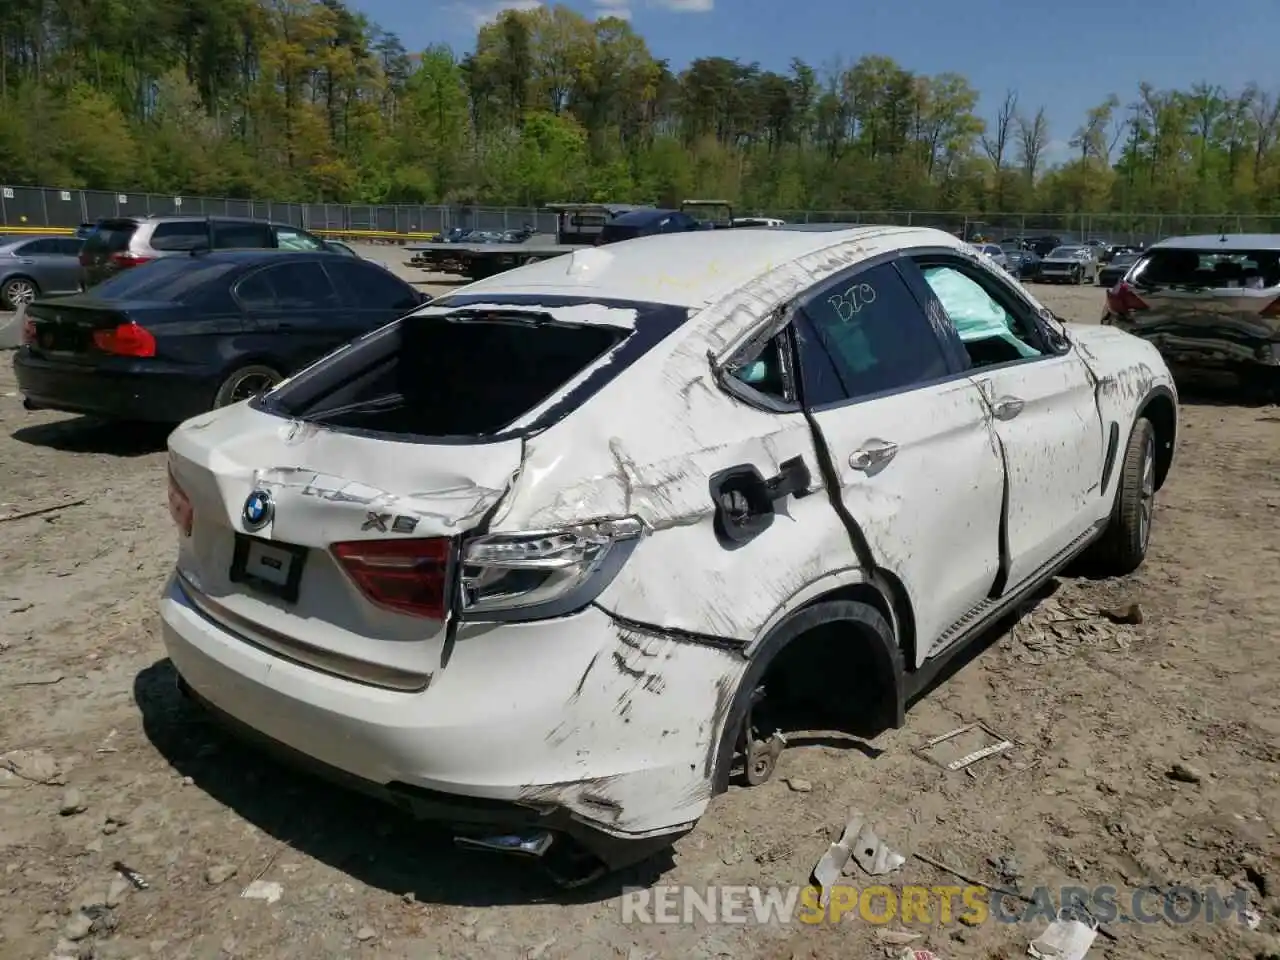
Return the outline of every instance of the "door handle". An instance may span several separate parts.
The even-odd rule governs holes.
[[[851,454],[848,462],[852,469],[865,472],[882,465],[886,464],[893,459],[898,450],[898,444],[876,438],[868,441],[864,447]]]
[[[1021,413],[1024,407],[1024,401],[1020,398],[1009,396],[1004,396],[994,402],[992,406],[994,416],[998,419],[1005,421],[1013,419]]]

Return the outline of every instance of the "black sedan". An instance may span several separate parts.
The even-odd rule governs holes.
[[[1006,256],[1009,262],[1009,270],[1020,279],[1030,279],[1036,277],[1039,273],[1041,257],[1032,250],[1006,250]]]
[[[24,317],[23,343],[13,360],[17,381],[27,409],[52,409],[107,418],[172,423],[255,395],[354,338],[391,322],[431,299],[377,264],[331,253],[266,250],[231,250],[160,260],[117,275],[85,293],[32,302]]]
[[[1098,285],[1109,288],[1114,287],[1127,274],[1130,269],[1143,255],[1139,252],[1116,253],[1111,260],[1101,267],[1098,273]]]

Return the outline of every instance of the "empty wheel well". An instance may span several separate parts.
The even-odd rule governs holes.
[[[868,583],[853,584],[839,588],[817,598],[808,605],[830,601],[846,600],[864,603],[876,609],[884,618],[890,626],[896,628],[898,645],[902,651],[904,663],[910,668],[915,664],[915,646],[916,642],[914,618],[905,588],[897,577],[880,569],[877,574],[888,589],[886,593]]]
[[[1174,404],[1169,397],[1161,394],[1150,399],[1144,406],[1139,415],[1146,418],[1152,423],[1155,434],[1155,478],[1156,490],[1162,487],[1171,466],[1176,438],[1176,416]]]

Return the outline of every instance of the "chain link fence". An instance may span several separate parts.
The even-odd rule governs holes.
[[[33,187],[0,187],[0,229],[28,231],[49,228],[66,231],[101,218],[135,215],[194,215],[250,217],[284,222],[320,233],[392,240],[419,239],[454,228],[499,231],[530,226],[538,233],[555,233],[557,216],[546,209],[511,207],[461,207],[437,205],[301,203]],[[1280,217],[1237,215],[1201,215],[1113,213],[1097,214],[967,213],[916,211],[811,211],[737,209],[734,215],[774,217],[795,223],[891,224],[936,227],[971,238],[997,240],[1052,234],[1066,241],[1098,238],[1118,243],[1153,243],[1166,237],[1193,234],[1280,232]]]

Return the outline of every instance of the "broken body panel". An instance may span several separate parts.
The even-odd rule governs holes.
[[[170,468],[191,523],[162,605],[166,642],[179,673],[200,696],[278,742],[365,780],[562,812],[601,835],[636,839],[680,833],[701,816],[715,788],[734,704],[757,649],[788,617],[814,600],[857,584],[884,594],[891,625],[902,602],[915,622],[915,668],[962,636],[955,625],[975,615],[1001,576],[1011,588],[1110,512],[1115,490],[1102,489],[1105,424],[1120,421],[1125,436],[1142,401],[1166,378],[1149,345],[1105,332],[1072,332],[1080,352],[1045,361],[1058,367],[1018,386],[1033,414],[1022,433],[1003,431],[991,407],[1009,388],[1007,370],[828,411],[745,403],[720,381],[727,359],[785,323],[785,307],[821,281],[903,248],[958,244],[935,231],[874,227],[834,236],[756,230],[716,232],[726,266],[712,275],[671,248],[706,241],[672,236],[634,242],[648,257],[587,250],[468,287],[401,321],[404,337],[418,324],[511,322],[616,331],[618,340],[508,422],[471,436],[387,435],[373,420],[336,425],[277,398],[327,373],[322,362],[263,399],[189,421],[170,438]],[[469,610],[474,542],[512,543],[586,525],[634,523],[637,532],[583,574],[585,586],[551,616],[526,616],[511,605]],[[332,544],[447,540],[447,589],[439,617],[414,616],[372,603]],[[307,549],[295,600],[259,595],[231,577],[237,545],[247,539]],[[734,477],[760,478],[768,521],[748,536],[727,537],[724,498]],[[876,477],[855,455],[887,433],[897,443],[894,469]],[[249,497],[269,493],[274,516],[248,530]],[[667,287],[644,279],[660,270]],[[632,301],[643,290],[659,304]]]

